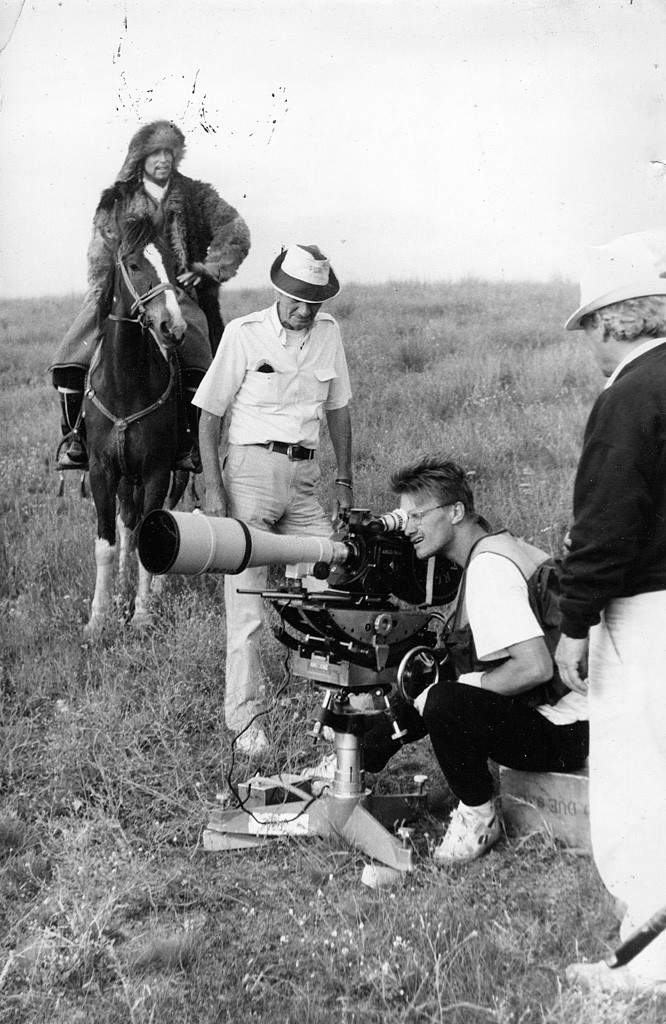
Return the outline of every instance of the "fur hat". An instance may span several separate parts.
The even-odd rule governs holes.
[[[283,294],[294,299],[315,304],[337,295],[340,290],[340,286],[328,259],[316,245],[291,245],[278,256],[271,267],[270,278],[275,288]]]
[[[140,128],[135,134],[131,140],[125,160],[116,180],[126,182],[138,175],[142,168],[146,158],[152,153],[161,149],[169,149],[173,154],[173,168],[177,169],[183,157],[185,150],[185,137],[182,131],[171,121],[162,120],[153,122]]]

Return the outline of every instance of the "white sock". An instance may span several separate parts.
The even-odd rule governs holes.
[[[477,816],[485,821],[489,821],[496,815],[496,809],[494,801],[492,799],[480,805],[470,806],[460,802],[460,807],[464,812]]]

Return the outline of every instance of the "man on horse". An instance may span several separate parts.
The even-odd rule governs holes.
[[[130,142],[128,152],[115,184],[103,192],[94,217],[92,238],[88,251],[88,290],[81,310],[60,344],[50,370],[61,401],[61,428],[64,439],[57,452],[58,469],[87,469],[84,425],[81,416],[85,379],[99,336],[97,317],[99,299],[113,264],[120,223],[130,217],[150,215],[173,258],[178,282],[178,301],[188,328],[179,355],[182,393],[176,468],[201,472],[198,444],[198,410],[190,401],[210,364],[223,330],[218,300],[220,284],[234,276],[250,249],[250,233],[242,217],[208,184],[185,176],[177,170],[185,152],[185,137],[172,121],[156,121],[140,128]]]

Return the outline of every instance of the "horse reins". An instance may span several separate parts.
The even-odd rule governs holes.
[[[97,348],[86,377],[85,394],[99,411],[111,421],[118,431],[116,438],[116,450],[123,474],[127,479],[133,480],[126,463],[124,451],[124,434],[129,425],[149,415],[163,405],[171,394],[177,379],[177,366],[174,359],[169,358],[168,363],[170,372],[168,385],[160,397],[148,407],[127,417],[117,417],[100,401],[90,383],[90,376],[97,361],[101,343],[100,341]],[[175,292],[174,286],[170,283],[161,282],[139,296],[121,258],[116,261],[131,296],[134,300],[129,317],[124,317],[113,314],[108,314],[108,319],[120,322],[138,323],[143,329],[147,329],[155,336],[154,332],[145,321],[145,304],[158,295],[170,289]],[[139,317],[132,316],[138,309]]]

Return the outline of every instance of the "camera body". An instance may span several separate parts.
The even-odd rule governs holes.
[[[408,516],[401,508],[382,515],[374,515],[369,509],[348,509],[341,512],[338,530],[333,539],[343,542],[348,547],[348,556],[344,563],[334,565],[329,575],[315,569],[314,575],[327,577],[331,587],[369,597],[394,598],[412,605],[439,605],[449,603],[456,594],[461,575],[461,569],[448,559],[438,556],[425,562],[418,561],[412,544],[403,533]]]

